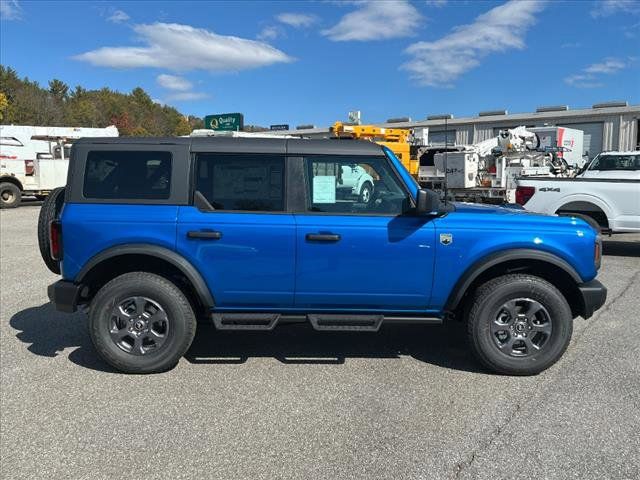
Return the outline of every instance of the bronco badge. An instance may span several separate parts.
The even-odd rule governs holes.
[[[453,238],[452,234],[448,233],[441,233],[439,239],[440,237],[440,243],[444,245],[449,245],[453,242]]]

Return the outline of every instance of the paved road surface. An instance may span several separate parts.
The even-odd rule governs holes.
[[[35,230],[38,206],[25,207],[0,213],[1,315],[0,321],[2,478],[146,478],[301,479],[332,478],[446,479],[460,478],[639,479],[640,467],[640,235],[622,236],[606,242],[601,280],[610,288],[608,304],[593,319],[576,321],[574,338],[565,357],[555,367],[534,378],[515,378],[492,375],[480,370],[462,343],[460,327],[387,328],[377,334],[316,333],[303,326],[291,326],[269,333],[220,333],[201,327],[189,355],[171,372],[153,376],[118,375],[96,357],[87,334],[84,314],[60,315],[47,304],[46,286],[56,280],[39,259]]]

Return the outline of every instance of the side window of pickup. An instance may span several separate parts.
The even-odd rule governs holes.
[[[317,156],[305,158],[305,166],[307,181],[307,212],[345,214],[376,214],[399,215],[408,211],[411,207],[409,196],[401,182],[384,157]]]
[[[196,157],[196,188],[207,200],[215,210],[230,211],[279,212],[284,211],[285,205],[284,179],[285,163],[284,156],[275,155],[207,153],[199,153]]]

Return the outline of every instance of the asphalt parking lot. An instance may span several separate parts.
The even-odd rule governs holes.
[[[37,204],[0,212],[0,274],[1,278],[0,363],[1,477],[6,478],[217,478],[229,479],[316,478],[409,478],[422,479],[457,478],[640,479],[640,235],[618,236],[606,241],[601,280],[610,289],[607,305],[589,320],[577,319],[570,349],[556,366],[536,377],[521,378],[498,376],[481,371],[465,347],[460,326],[387,328],[376,334],[316,333],[304,326],[290,326],[268,333],[219,332],[202,326],[188,355],[171,372],[150,376],[129,376],[116,373],[97,358],[87,333],[84,314],[60,315],[47,302],[46,287],[57,279],[40,260],[35,230],[39,208]]]

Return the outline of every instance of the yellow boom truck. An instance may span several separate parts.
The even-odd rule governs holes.
[[[362,139],[366,139],[387,147],[393,152],[412,175],[417,178],[419,167],[419,162],[417,158],[412,158],[411,153],[411,130],[407,129],[395,129],[380,127],[372,125],[349,125],[339,121],[334,123],[330,130],[333,136],[340,138]]]

